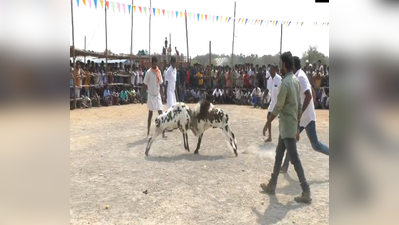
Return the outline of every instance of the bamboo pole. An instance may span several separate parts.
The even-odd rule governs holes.
[[[133,57],[133,9],[134,8],[131,8],[131,43],[130,56],[131,54],[130,59],[130,65],[131,63],[130,69],[132,72],[133,63],[133,59],[132,61]],[[133,7],[134,3],[134,0],[132,0],[132,6],[130,6]]]
[[[106,69],[105,67],[106,74],[107,76],[108,70],[108,54],[107,39],[107,8],[105,5],[105,35],[106,49],[105,53],[106,59]]]
[[[283,25],[281,22],[281,29],[280,44],[280,57],[282,53],[282,43],[283,29]],[[282,68],[282,64],[280,59],[280,68]]]
[[[236,10],[236,3],[235,1],[234,7],[234,11],[233,26],[233,36],[232,47],[232,51],[231,60],[232,68],[234,68],[234,47],[235,31],[235,26]]]
[[[86,36],[84,36],[84,50],[86,50]],[[86,54],[84,57],[84,63],[86,63]]]
[[[74,34],[74,27],[73,10],[73,1],[71,0],[71,12],[72,28],[72,37],[73,53],[73,66],[75,69],[75,58],[76,60],[75,51]],[[73,93],[74,91],[73,95],[74,109],[76,109],[76,86],[75,82],[76,80],[74,77],[73,84]]]
[[[151,56],[151,0],[150,1],[150,10],[149,25],[149,56]]]
[[[189,63],[190,65],[189,58],[189,50],[188,39],[188,35],[187,20],[187,13],[185,9],[185,21],[186,33],[186,37],[187,53],[187,60]]]

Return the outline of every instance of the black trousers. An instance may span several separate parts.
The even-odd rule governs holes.
[[[277,182],[278,174],[279,176],[281,166],[285,151],[287,149],[289,156],[297,174],[300,183],[302,188],[302,190],[306,192],[310,190],[304,174],[304,171],[297,151],[296,140],[295,138],[289,138],[281,139],[280,135],[278,139],[278,144],[276,150],[275,162],[273,171],[271,181],[272,182],[276,184]]]

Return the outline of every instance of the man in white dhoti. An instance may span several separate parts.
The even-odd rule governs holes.
[[[166,85],[164,86],[166,87],[165,96],[167,100],[167,108],[169,108],[173,106],[176,102],[175,88],[176,84],[176,69],[175,65],[176,63],[176,59],[173,55],[171,58],[170,64],[171,64],[166,73],[165,78]]]
[[[158,61],[156,56],[152,57],[152,66],[147,72],[144,79],[144,83],[142,87],[142,102],[143,100],[143,96],[146,92],[146,89],[148,89],[147,103],[149,111],[148,118],[148,122],[147,139],[149,135],[153,111],[158,111],[158,115],[162,114],[162,102],[161,93],[163,93],[162,83],[163,83],[161,72],[157,67],[157,63]],[[163,138],[167,138],[166,137],[163,131]]]

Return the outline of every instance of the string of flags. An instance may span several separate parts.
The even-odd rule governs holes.
[[[170,18],[182,18],[194,21],[212,22],[221,23],[228,23],[234,20],[234,17],[207,14],[178,11],[155,8],[146,7],[138,6],[111,1],[101,0],[81,0],[84,5],[80,5],[80,0],[76,0],[77,7],[84,6],[89,7],[92,9],[104,9],[105,6],[108,10],[112,9],[112,12],[115,12],[127,14],[135,13],[144,14],[146,16],[150,14],[154,16],[159,16]],[[241,25],[275,26],[283,24],[283,26],[303,26],[304,24],[308,25],[312,22],[288,21],[271,20],[261,19],[236,18],[236,24]],[[313,22],[313,26],[329,26],[329,22]]]

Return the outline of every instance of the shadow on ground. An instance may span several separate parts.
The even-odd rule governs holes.
[[[145,138],[140,140],[139,140],[132,143],[128,143],[127,146],[129,148],[133,148],[140,145],[147,144],[148,140],[149,139]]]
[[[222,155],[214,156],[200,155],[196,155],[192,153],[188,153],[190,154],[185,154],[174,156],[169,157],[165,157],[153,156],[149,155],[149,157],[145,157],[145,158],[147,161],[166,162],[173,162],[181,160],[196,161],[209,161],[224,160],[227,158],[226,157]]]

